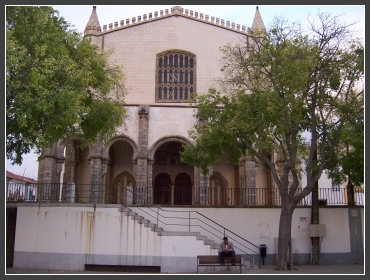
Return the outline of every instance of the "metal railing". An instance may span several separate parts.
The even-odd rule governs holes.
[[[206,188],[164,187],[159,188],[149,187],[130,187],[129,190],[136,194],[131,198],[127,197],[128,190],[127,188],[104,185],[64,183],[38,183],[36,184],[7,184],[6,189],[6,201],[21,202],[33,202],[54,201],[72,203],[89,203],[120,204],[125,203],[138,205],[150,203],[165,206],[198,206],[231,207],[250,206],[277,207],[281,206],[281,200],[278,189],[268,188]],[[319,201],[321,205],[347,205],[347,188],[319,188]],[[356,205],[364,205],[364,193],[363,189],[355,188],[354,195]],[[310,194],[300,201],[297,206],[307,206],[312,205],[312,195]],[[298,194],[303,189],[297,189]]]
[[[224,207],[257,206],[274,207],[282,205],[278,189],[264,188],[199,188],[195,190],[188,188],[174,188],[122,187],[118,189],[113,186],[99,185],[66,183],[62,184],[56,183],[39,183],[35,184],[6,184],[6,201],[11,202],[41,202],[84,203],[100,203],[119,204],[125,207],[132,207],[138,215],[149,220],[155,220],[157,227],[161,227],[165,230],[179,230],[193,232],[198,232],[202,235],[220,240],[226,235],[234,244],[236,253],[243,254],[253,262],[258,255],[260,266],[262,261],[260,251],[260,247],[250,242],[226,227],[209,218],[198,211],[165,209],[161,207],[177,206],[185,208],[191,205],[202,207],[207,206]],[[347,188],[319,188],[319,204],[334,205],[346,205],[347,197]],[[355,189],[355,199],[356,205],[363,205],[363,189]],[[304,206],[311,205],[313,199],[310,193],[297,206]],[[298,193],[302,189],[297,189]]]
[[[232,231],[197,211],[189,210],[176,210],[164,209],[157,205],[151,203],[144,197],[142,197],[130,189],[124,188],[126,192],[127,201],[140,201],[143,205],[137,204],[138,205],[122,203],[123,206],[133,206],[135,213],[150,220],[155,219],[157,227],[161,227],[165,230],[179,230],[191,232],[198,232],[202,235],[208,237],[210,236],[216,238],[216,240],[222,240],[223,236],[228,236],[229,240],[234,243],[235,251],[238,254],[244,254],[246,258],[250,258],[254,265],[254,260],[255,256],[259,256],[259,263],[261,266],[261,257],[259,253],[260,247],[254,244]]]

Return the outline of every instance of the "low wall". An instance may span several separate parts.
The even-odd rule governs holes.
[[[52,204],[25,204],[17,204],[17,217],[15,238],[13,267],[21,268],[71,270],[84,270],[84,264],[139,266],[159,266],[162,273],[196,272],[196,255],[215,254],[216,251],[194,236],[161,236],[120,211],[120,206],[114,205]],[[201,214],[225,227],[226,231],[218,233],[217,238],[208,233],[207,237],[217,243],[221,242],[221,235],[231,236],[233,231],[255,245],[265,244],[267,255],[263,260],[263,264],[276,264],[277,243],[280,209],[247,208],[165,208],[167,217],[181,216],[185,213],[189,216],[189,212],[181,212],[191,210],[190,217]],[[326,234],[321,239],[320,263],[329,264],[364,262],[363,222],[365,209],[359,207],[353,208],[333,208],[320,208],[320,224],[325,224]],[[299,208],[294,211],[292,223],[292,238],[293,264],[309,264],[311,259],[311,239],[309,235],[310,208]],[[158,225],[166,230],[176,230],[202,232],[198,226],[167,226],[163,219]],[[260,264],[260,255],[249,252],[244,258],[251,264]],[[143,209],[129,207],[142,216]],[[156,223],[156,219],[151,217],[150,221]]]

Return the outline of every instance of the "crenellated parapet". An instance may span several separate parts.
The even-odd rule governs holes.
[[[97,26],[87,26],[85,29],[85,34],[87,35],[91,35],[91,34],[95,35],[99,35],[102,31],[100,26],[96,27]]]
[[[103,25],[103,29],[102,32],[105,33],[111,32],[122,29],[165,18],[175,16],[175,17],[180,16],[192,19],[201,22],[213,25],[237,32],[245,34],[250,33],[250,28],[246,29],[246,26],[233,23],[235,22],[226,21],[223,19],[194,11],[192,10],[184,9],[180,6],[175,6],[171,8],[171,12],[167,9],[153,12],[153,13],[146,14],[131,18],[131,20],[129,19],[117,21],[113,23],[109,23],[108,25]]]

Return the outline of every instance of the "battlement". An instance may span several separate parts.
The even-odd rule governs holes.
[[[141,15],[136,17],[132,17],[131,22],[129,18],[125,20],[117,21],[108,25],[103,25],[103,30],[101,31],[100,28],[92,27],[88,28],[95,28],[98,33],[102,32],[105,33],[128,27],[160,19],[172,16],[181,16],[193,19],[210,24],[242,33],[250,33],[250,28],[246,29],[245,25],[235,24],[234,22],[226,21],[217,17],[211,16],[191,10],[181,8],[180,6],[175,6],[171,8],[171,12],[169,12],[169,9],[162,10],[147,14]]]
[[[102,32],[102,31],[100,26],[96,27],[97,26],[87,26],[85,29],[85,33],[88,32],[88,34],[92,34],[90,33],[97,34]]]

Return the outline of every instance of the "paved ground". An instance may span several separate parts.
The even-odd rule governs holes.
[[[263,265],[261,269],[251,269],[245,270],[244,274],[315,274],[319,275],[324,274],[339,274],[343,275],[350,274],[365,275],[365,270],[363,264],[355,264],[353,265],[299,265],[295,266],[293,270],[287,271],[277,271],[275,265]],[[6,268],[6,275],[9,274],[157,274],[155,273],[134,273],[130,272],[88,271],[70,271],[40,270],[24,269],[10,268]],[[240,271],[228,271],[212,273],[205,272],[205,267],[199,272],[202,274],[238,274]],[[186,273],[189,274],[196,274],[196,272],[192,273]]]

